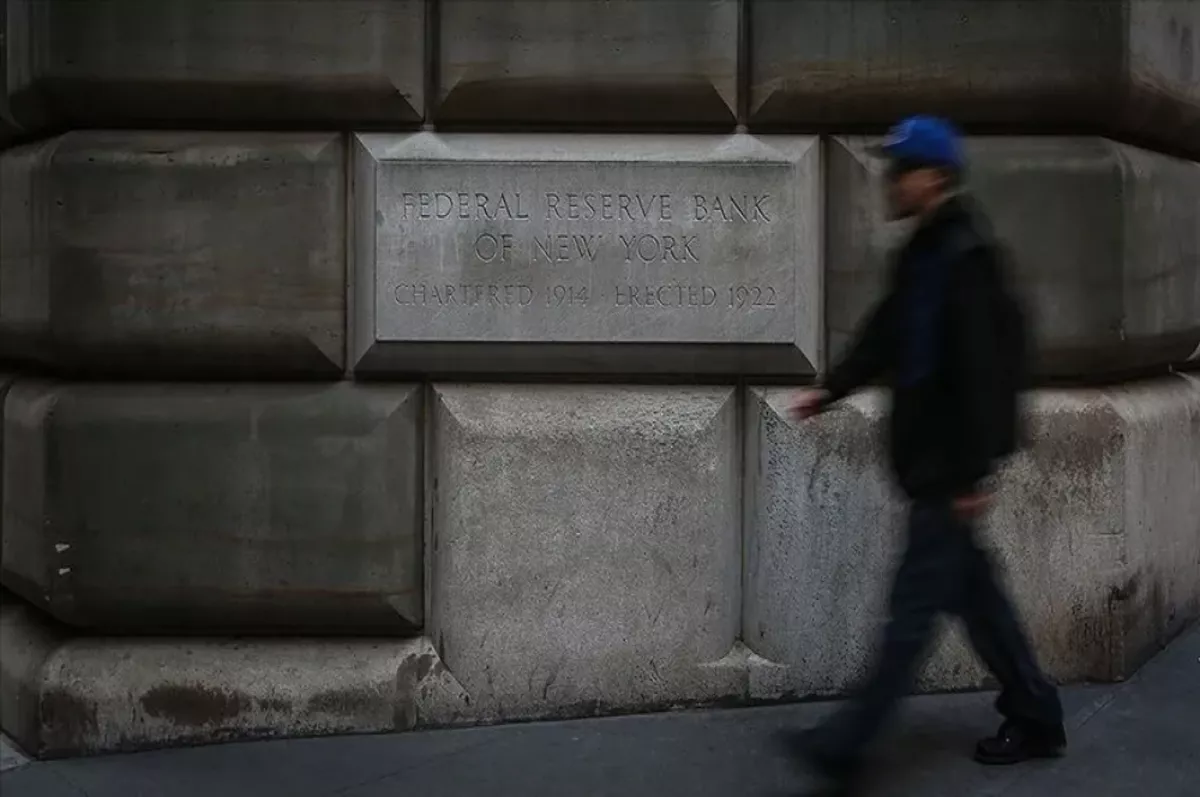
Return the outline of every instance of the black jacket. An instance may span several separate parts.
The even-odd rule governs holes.
[[[967,198],[957,197],[949,200],[920,225],[896,256],[890,269],[888,291],[862,326],[848,353],[823,382],[831,403],[881,376],[892,389],[890,451],[893,470],[901,488],[911,499],[944,499],[975,491],[993,469],[998,436],[1005,419],[998,416],[1001,407],[990,398],[998,388],[993,370],[1000,344],[995,295],[1004,286],[998,251],[985,222]]]

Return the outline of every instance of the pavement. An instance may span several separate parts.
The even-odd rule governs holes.
[[[728,795],[774,797],[805,794],[812,786],[773,739],[780,730],[811,726],[834,707],[829,703],[678,713],[416,733],[233,744],[46,762],[28,762],[6,748],[0,790],[4,797],[265,797],[350,797],[484,795],[491,797],[647,797]],[[1123,685],[1071,687],[1063,691],[1071,747],[1064,759],[1000,768],[980,767],[968,758],[976,738],[995,730],[989,694],[936,695],[909,699],[880,748],[868,795],[883,797],[1128,797],[1197,797],[1200,789],[1200,627],[1188,632]]]

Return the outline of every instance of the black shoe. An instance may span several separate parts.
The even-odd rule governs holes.
[[[985,765],[1010,765],[1033,759],[1056,758],[1064,754],[1066,746],[1065,731],[1061,725],[1044,727],[1021,724],[1007,719],[1001,726],[996,735],[982,740],[978,743],[975,754],[975,760]]]

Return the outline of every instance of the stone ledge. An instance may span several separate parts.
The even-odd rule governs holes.
[[[425,639],[402,641],[387,640],[156,638],[74,638],[31,607],[5,593],[0,598],[0,703],[3,707],[3,728],[34,757],[45,758],[241,740],[407,730],[421,723],[423,712],[446,718],[445,705],[462,701],[461,693]]]

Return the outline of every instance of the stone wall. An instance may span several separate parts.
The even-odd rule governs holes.
[[[786,392],[825,371],[881,290],[884,255],[904,231],[883,222],[878,166],[865,156],[865,143],[899,114],[927,110],[952,116],[968,130],[972,185],[1010,248],[1035,318],[1041,388],[1030,395],[1031,445],[1009,463],[986,531],[1050,673],[1062,681],[1122,679],[1200,613],[1200,228],[1200,3],[1129,0],[783,2],[779,0],[316,0],[277,2],[7,0],[0,4],[0,395],[0,724],[34,754],[62,755],[241,738],[388,730],[842,694],[868,665],[902,509],[885,469],[878,430],[886,398],[870,391],[803,427],[785,419]],[[948,633],[921,674],[920,689],[977,688],[987,678],[958,634]]]

